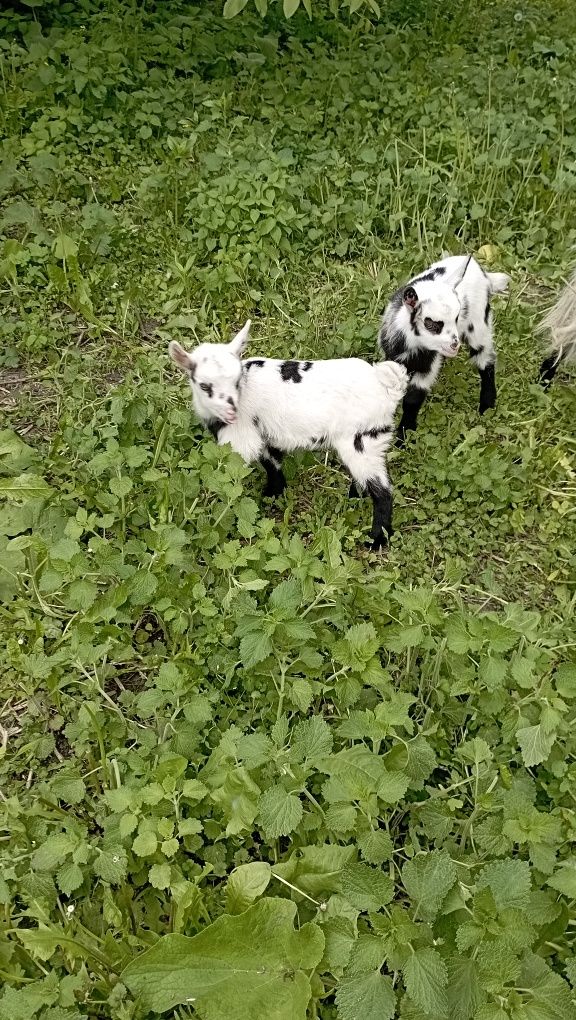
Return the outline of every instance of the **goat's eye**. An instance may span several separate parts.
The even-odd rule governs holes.
[[[212,386],[209,384],[204,383],[200,383],[200,389],[210,395],[211,395],[212,391]]]
[[[444,324],[442,321],[436,321],[426,317],[424,320],[424,325],[426,329],[430,332],[434,334],[440,334],[443,328]]]

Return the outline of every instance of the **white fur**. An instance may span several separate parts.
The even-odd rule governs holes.
[[[392,362],[373,365],[356,358],[308,362],[253,358],[241,363],[240,355],[246,344],[250,326],[249,322],[230,344],[202,344],[189,354],[173,341],[170,345],[170,356],[189,376],[195,410],[200,418],[216,432],[219,444],[229,443],[248,464],[260,459],[270,473],[270,468],[279,469],[279,458],[274,451],[288,452],[300,449],[333,448],[360,487],[369,491],[381,489],[391,493],[384,457],[392,439],[391,429],[395,411],[407,388],[407,373],[403,367]],[[202,390],[202,385],[212,387],[211,395]],[[380,537],[373,533],[374,542]]]
[[[561,291],[556,302],[544,317],[538,327],[538,332],[549,334],[551,341],[551,353],[556,355],[556,363],[563,361],[576,361],[576,269]]]

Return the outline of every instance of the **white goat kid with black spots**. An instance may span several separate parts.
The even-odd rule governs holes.
[[[386,463],[386,453],[393,437],[393,416],[407,388],[407,373],[403,367],[390,362],[373,365],[357,358],[319,361],[286,361],[263,358],[240,359],[249,338],[249,320],[229,344],[203,343],[189,354],[174,340],[168,348],[172,359],[188,375],[196,413],[222,445],[227,443],[249,463],[260,461],[267,473],[266,495],[280,495],[286,484],[281,467],[283,453],[299,449],[312,450],[331,447],[338,455],[360,490],[369,494],[373,501],[372,548],[377,549],[386,543],[386,534],[391,534],[392,494]]]
[[[552,380],[562,362],[576,362],[576,269],[571,278],[564,286],[555,304],[545,316],[538,328],[539,333],[548,333],[551,338],[551,352],[543,362],[540,368],[540,379],[543,384],[548,385]]]
[[[409,386],[403,402],[403,413],[399,428],[398,444],[403,444],[406,431],[416,429],[419,409],[435,383],[445,358],[456,356],[462,341],[468,345],[470,356],[480,375],[480,415],[496,404],[495,370],[496,354],[494,347],[491,302],[492,295],[507,290],[509,278],[505,273],[486,273],[471,256],[450,256],[436,263],[397,290],[384,312],[379,335],[379,346],[387,359],[405,365],[409,375]]]

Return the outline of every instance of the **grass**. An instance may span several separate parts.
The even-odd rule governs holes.
[[[209,4],[47,3],[0,12],[2,164],[0,170],[0,410],[0,567],[3,851],[0,1018],[190,1016],[184,985],[172,1004],[155,997],[137,968],[154,973],[154,959],[139,955],[171,931],[211,939],[214,923],[267,908],[280,897],[297,903],[297,924],[315,926],[289,1003],[279,985],[270,1001],[229,999],[197,1002],[200,1017],[279,1016],[349,1019],[375,995],[374,1016],[463,1020],[544,1020],[573,1015],[573,802],[576,536],[574,384],[565,372],[547,394],[534,383],[543,351],[533,326],[571,268],[576,237],[573,13],[567,0],[546,4],[391,2],[381,23],[316,16],[221,19]],[[477,378],[464,357],[448,363],[405,451],[391,454],[396,536],[383,556],[360,551],[370,512],[365,501],[347,501],[347,483],[337,463],[308,454],[289,459],[287,496],[272,510],[261,504],[261,476],[204,437],[193,421],[185,388],[166,357],[169,337],[186,344],[225,337],[249,316],[255,321],[252,354],[373,357],[379,314],[396,284],[443,252],[473,251],[485,265],[511,273],[511,294],[496,304],[499,406],[479,419]],[[419,923],[410,964],[400,949],[381,948],[382,973],[362,954],[398,922],[399,909]],[[464,943],[469,911],[497,911],[501,931]],[[409,871],[424,849],[440,854],[448,886]],[[507,902],[497,878],[505,860],[532,892]],[[353,789],[344,781],[360,748],[376,760]],[[452,967],[467,973],[470,1004],[458,1006]],[[320,846],[327,863],[303,866]],[[420,909],[416,887],[422,879],[429,901]],[[392,886],[374,886],[382,864]],[[242,867],[260,867],[255,886]],[[507,961],[497,981],[494,954]]]

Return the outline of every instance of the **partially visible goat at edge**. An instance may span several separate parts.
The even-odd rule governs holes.
[[[538,333],[547,333],[551,339],[551,352],[544,360],[540,367],[540,380],[545,385],[549,385],[561,364],[565,362],[576,362],[576,269],[563,287],[555,304],[548,312],[538,326]]]
[[[416,430],[418,412],[437,379],[445,357],[454,357],[459,351],[461,342],[466,343],[472,360],[479,372],[481,384],[479,414],[496,405],[495,369],[496,355],[494,346],[491,301],[492,295],[506,291],[510,277],[502,273],[486,273],[471,256],[450,256],[436,263],[398,289],[385,309],[379,334],[379,345],[386,359],[405,365],[409,375],[409,386],[403,402],[403,413],[399,428],[398,444],[403,444],[406,430]]]
[[[249,320],[229,344],[203,343],[189,353],[173,340],[168,348],[171,358],[187,374],[192,391],[195,412],[222,445],[228,443],[248,464],[258,460],[266,470],[267,480],[264,495],[277,496],[284,490],[286,483],[281,467],[283,454],[297,449],[312,450],[332,447],[352,475],[353,483],[350,495],[355,495],[354,485],[370,495],[373,504],[372,549],[380,549],[392,531],[392,492],[386,464],[386,454],[393,437],[393,416],[407,388],[406,368],[391,362],[372,365],[357,358],[316,361],[279,360],[264,358],[241,360],[251,325]]]

